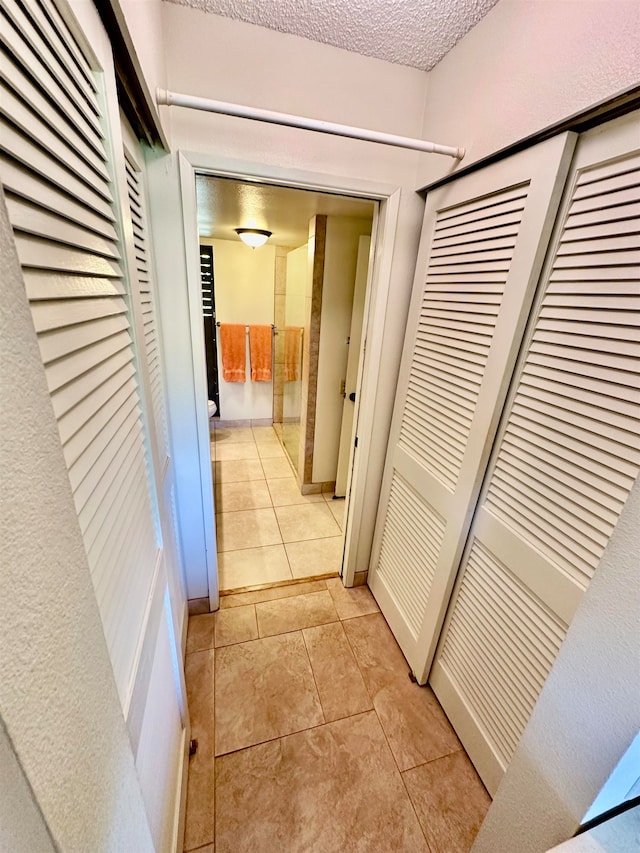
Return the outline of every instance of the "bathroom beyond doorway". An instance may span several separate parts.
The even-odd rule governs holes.
[[[342,562],[344,500],[334,500],[332,491],[302,495],[290,464],[279,440],[280,426],[226,426],[213,422],[211,433],[211,453],[215,500],[218,560],[220,589],[225,591],[266,584],[283,583],[297,579],[339,574]]]
[[[346,496],[352,452],[362,335],[369,274],[372,230],[377,201],[304,189],[196,175],[198,225],[201,259],[207,252],[211,271],[203,285],[203,309],[207,308],[211,327],[243,326],[248,334],[249,326],[272,327],[271,370],[249,380],[224,363],[223,347],[204,322],[209,386],[218,389],[217,414],[222,420],[235,423],[272,422],[283,425],[281,437],[299,484],[305,495],[319,484],[338,483],[338,494]],[[255,250],[242,243],[237,226],[261,227],[266,242]],[[241,359],[240,346],[236,341],[234,359]],[[211,294],[215,292],[215,311],[211,312]],[[250,360],[247,336],[246,363]]]

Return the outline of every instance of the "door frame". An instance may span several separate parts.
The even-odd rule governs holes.
[[[195,391],[195,419],[197,434],[210,609],[218,609],[219,597],[213,492],[207,407],[206,370],[200,306],[199,245],[195,175],[199,173],[223,178],[279,185],[299,189],[354,196],[380,202],[374,216],[357,392],[359,401],[354,419],[359,446],[354,450],[347,487],[348,502],[344,536],[342,579],[345,586],[354,586],[357,550],[364,519],[365,488],[367,476],[367,460],[373,432],[378,381],[383,364],[382,348],[386,309],[390,288],[390,274],[395,245],[401,190],[400,186],[269,165],[182,150],[177,152],[185,247],[190,326],[190,339]]]

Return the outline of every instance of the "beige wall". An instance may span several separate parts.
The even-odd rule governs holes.
[[[638,83],[640,79],[640,4],[635,0],[501,0],[430,73],[427,103],[422,130],[424,137],[441,143],[464,146],[467,150],[462,167]],[[451,172],[451,160],[423,154],[418,183],[424,185]]]

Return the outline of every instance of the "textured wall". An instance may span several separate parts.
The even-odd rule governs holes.
[[[21,769],[6,732],[0,722],[0,850],[15,853],[54,853],[53,843],[28,783]]]
[[[81,537],[38,346],[2,196],[0,200],[0,264],[4,297],[0,303],[0,339],[1,389],[0,426],[1,442],[0,546],[0,717],[51,835],[62,852],[152,851],[148,826]],[[34,824],[25,817],[25,834]],[[0,810],[12,805],[0,798]]]
[[[501,0],[429,74],[429,90],[422,136],[440,143],[465,146],[468,150],[461,166],[467,164],[613,95],[640,80],[640,4],[635,0]],[[419,182],[424,185],[448,173],[453,164],[445,158],[423,155]]]

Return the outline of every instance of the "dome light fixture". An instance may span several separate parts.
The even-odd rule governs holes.
[[[264,245],[272,234],[272,232],[267,230],[252,228],[236,228],[235,231],[243,242],[247,245],[253,248],[256,248]]]

